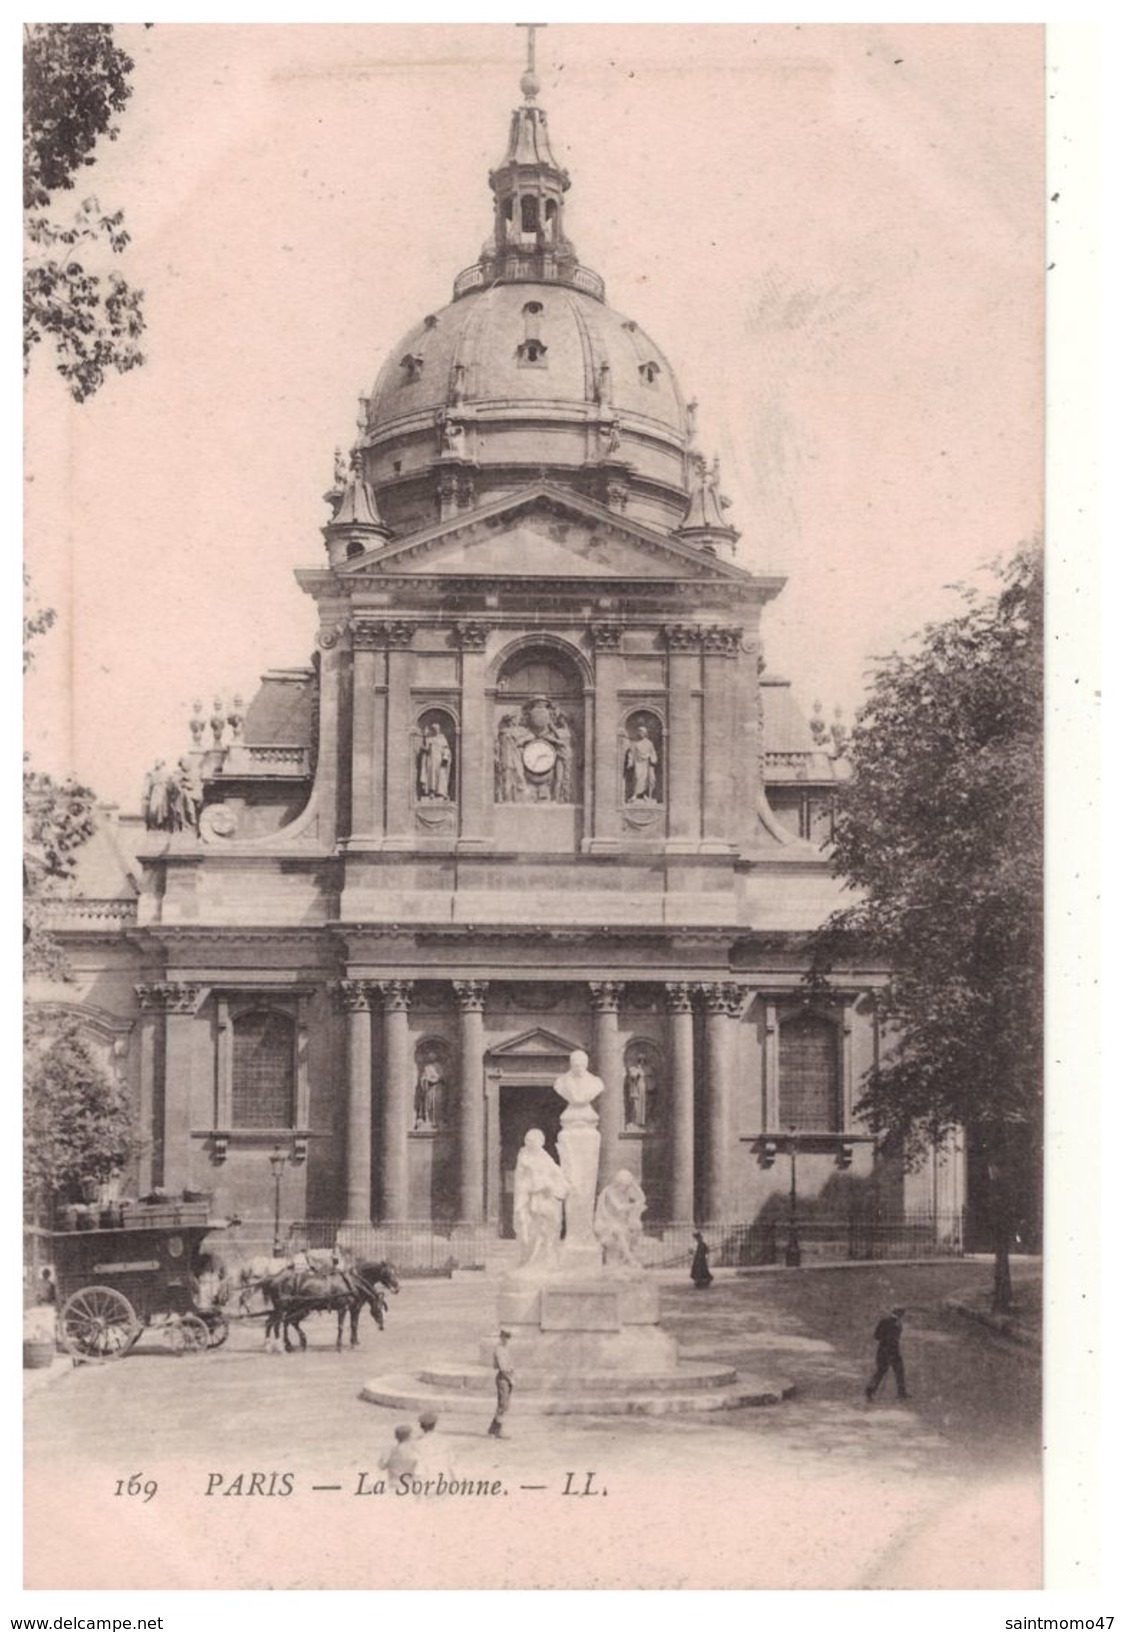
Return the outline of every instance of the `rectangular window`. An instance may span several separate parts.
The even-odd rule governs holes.
[[[295,1053],[295,1028],[292,1018],[274,1011],[258,1010],[237,1017],[233,1024],[232,1125],[237,1128],[288,1128],[294,1125]]]
[[[835,1132],[841,1129],[841,1086],[839,1029],[833,1021],[814,1015],[800,1015],[781,1024],[779,1036],[779,1119],[781,1128],[807,1132]]]

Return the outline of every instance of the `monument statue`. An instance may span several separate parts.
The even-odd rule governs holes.
[[[605,1267],[610,1270],[627,1268],[640,1269],[644,1267],[637,1255],[636,1248],[642,1236],[642,1217],[646,1207],[645,1195],[633,1174],[628,1169],[620,1169],[601,1193],[597,1202],[594,1221],[594,1231],[604,1253]]]
[[[532,1128],[527,1132],[516,1162],[514,1181],[514,1228],[522,1248],[521,1267],[536,1266],[542,1269],[550,1269],[556,1266],[562,1227],[563,1201],[570,1193],[570,1185],[562,1169],[545,1151],[545,1136],[540,1129]]]
[[[523,704],[518,711],[504,714],[498,724],[495,741],[495,798],[500,803],[551,802],[561,804],[573,804],[575,797],[574,767],[578,730],[566,712],[558,708],[545,696],[537,696]]]
[[[569,1069],[554,1081],[554,1091],[567,1102],[568,1109],[562,1113],[562,1124],[590,1123],[596,1126],[598,1119],[597,1113],[592,1107],[592,1101],[605,1090],[603,1081],[588,1070],[588,1055],[582,1050],[576,1050],[569,1056]]]

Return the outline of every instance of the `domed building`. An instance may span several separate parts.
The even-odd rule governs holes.
[[[945,1162],[918,1177],[880,1160],[854,1105],[879,1048],[878,970],[857,967],[813,1000],[803,986],[802,939],[838,902],[827,856],[833,785],[847,772],[843,728],[802,718],[787,684],[764,669],[760,620],[784,581],[758,572],[744,549],[670,360],[637,323],[608,305],[601,277],[578,261],[565,221],[570,178],[555,156],[531,69],[498,167],[490,173],[493,227],[477,261],[454,277],[450,304],[421,318],[389,353],[361,407],[355,448],[337,456],[321,560],[296,575],[318,610],[317,650],[309,667],[268,672],[254,700],[198,711],[179,765],[149,777],[145,832],[125,820],[102,831],[83,859],[83,892],[57,918],[76,981],[56,1002],[77,1014],[133,1088],[143,1135],[138,1187],[202,1190],[268,1240],[274,1206],[318,1239],[376,1229],[395,1251],[477,1263],[511,1230],[514,1163],[528,1129],[541,1127],[552,1150],[563,1105],[551,1085],[580,1047],[599,1076],[603,1173],[630,1168],[647,1193],[647,1225],[674,1258],[697,1222],[720,1228],[743,1262],[773,1252],[792,1186],[808,1216],[886,1217],[923,1202],[951,1216],[961,1203],[959,1165]]]

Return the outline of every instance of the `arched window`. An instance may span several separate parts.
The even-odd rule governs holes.
[[[521,213],[521,228],[524,233],[536,233],[538,226],[538,199],[533,195],[525,195],[520,199]]]
[[[254,1010],[235,1017],[233,1024],[232,1097],[232,1122],[234,1127],[282,1129],[294,1126],[295,1076],[295,1025],[291,1018],[273,1010]]]
[[[783,1022],[779,1029],[779,1118],[782,1128],[808,1132],[835,1132],[841,1129],[841,1084],[839,1027],[828,1018],[812,1014],[799,1014]]]

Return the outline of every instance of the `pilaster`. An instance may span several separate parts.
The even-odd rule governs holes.
[[[664,627],[664,636],[668,650],[668,725],[666,755],[667,759],[668,851],[690,853],[698,849],[700,837],[701,776],[700,757],[700,717],[699,700],[701,631],[695,625],[677,624]]]
[[[349,1223],[370,1223],[371,1215],[372,1091],[371,983],[355,980],[343,980],[337,985],[337,998],[347,1017],[347,1055],[348,1061],[346,1179],[346,1215]]]
[[[619,1143],[623,1125],[623,1087],[619,1039],[619,1008],[624,989],[623,984],[615,981],[589,982],[590,999],[594,1013],[594,1074],[601,1078],[605,1086],[595,1106],[599,1114],[601,1137],[598,1180],[602,1187],[620,1167]]]
[[[477,1225],[482,1221],[484,1212],[484,1057],[483,1014],[489,983],[478,981],[453,981],[453,987],[458,1002],[460,1021],[460,1093],[458,1122],[459,1220],[468,1225]]]
[[[621,847],[621,760],[618,723],[620,690],[623,682],[622,625],[601,623],[592,625],[590,633],[595,653],[593,811],[593,832],[589,847],[591,853],[616,853]]]
[[[694,1020],[692,987],[688,984],[678,982],[665,985],[667,1006],[670,1014],[670,1062],[671,1066],[669,1131],[670,1137],[670,1213],[672,1222],[687,1224],[695,1222],[694,1174],[694,1128],[695,1114],[694,1091]]]
[[[477,620],[457,622],[455,632],[460,651],[461,722],[461,835],[457,849],[470,850],[483,848],[490,840],[493,785],[492,737],[485,692],[487,625]]]
[[[413,1084],[410,1058],[408,1017],[413,991],[413,981],[394,980],[377,983],[383,1001],[383,1065],[379,1218],[384,1222],[404,1222],[409,1216],[408,1167],[408,1142]]]

